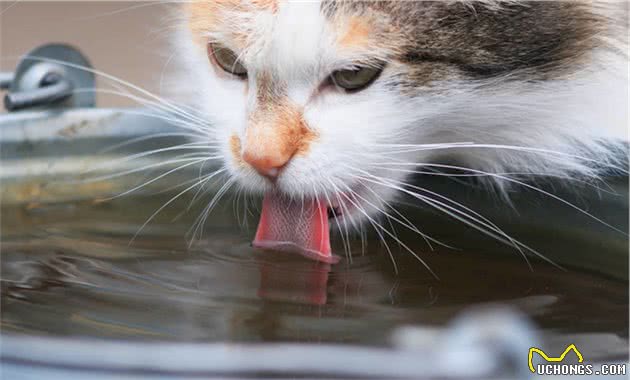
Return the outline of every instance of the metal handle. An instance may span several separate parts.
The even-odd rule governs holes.
[[[0,72],[0,90],[4,90],[9,89],[13,81],[14,77],[14,76],[12,72]]]
[[[47,44],[34,49],[23,57],[13,73],[5,72],[0,74],[0,88],[9,90],[4,99],[4,105],[7,111],[13,111],[36,107],[55,108],[82,108],[95,106],[95,91],[89,91],[95,89],[95,78],[89,62],[77,49],[65,44]],[[85,91],[76,91],[76,89],[85,89]]]
[[[40,84],[40,88],[32,90],[6,94],[4,101],[4,105],[8,112],[30,107],[48,105],[63,101],[72,95],[73,90],[73,86],[71,82],[57,73],[52,72],[45,75]]]

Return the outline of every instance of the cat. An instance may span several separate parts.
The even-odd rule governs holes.
[[[328,242],[328,220],[330,216],[340,228],[373,222],[399,194],[415,195],[419,200],[432,203],[407,184],[413,173],[455,168],[470,174],[485,176],[500,190],[515,185],[505,173],[591,180],[603,169],[618,168],[627,155],[628,111],[627,2],[485,0],[471,1],[333,1],[213,0],[181,4],[182,18],[175,41],[189,99],[213,127],[207,127],[207,141],[217,145],[230,179],[245,191],[266,194],[255,245],[267,248],[295,247],[325,261],[331,257]]]

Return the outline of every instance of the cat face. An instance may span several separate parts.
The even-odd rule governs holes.
[[[425,1],[343,1],[215,0],[186,4],[187,27],[195,60],[195,84],[201,105],[215,126],[211,138],[221,145],[226,167],[243,188],[260,193],[274,189],[296,198],[325,198],[348,218],[361,218],[384,209],[417,164],[432,162],[445,155],[463,161],[469,167],[497,170],[511,165],[514,170],[560,172],[577,168],[582,164],[566,158],[550,167],[545,159],[502,152],[458,150],[455,143],[512,144],[564,151],[574,149],[564,135],[572,133],[580,139],[591,139],[589,128],[576,133],[574,124],[560,115],[579,103],[567,83],[591,84],[598,36],[606,34],[604,17],[588,4],[571,2]],[[598,116],[596,106],[591,113],[585,111],[584,120]]]

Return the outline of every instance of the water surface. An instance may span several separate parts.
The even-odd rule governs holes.
[[[320,264],[298,256],[257,250],[249,245],[253,227],[237,226],[231,202],[224,202],[208,220],[203,237],[191,244],[184,238],[196,214],[179,215],[187,200],[166,209],[132,241],[134,235],[149,215],[169,198],[162,196],[137,198],[127,197],[107,203],[87,202],[22,205],[2,208],[2,331],[6,333],[61,336],[83,336],[138,340],[271,342],[276,341],[352,343],[383,346],[389,344],[390,333],[399,326],[414,325],[440,328],[468,306],[493,302],[507,303],[523,311],[545,332],[556,334],[592,334],[618,337],[621,343],[608,352],[627,357],[628,317],[628,283],[594,273],[581,273],[570,268],[564,271],[546,263],[533,261],[533,272],[515,251],[504,248],[504,254],[496,255],[474,248],[454,250],[436,247],[432,252],[422,239],[411,234],[404,240],[424,257],[439,278],[435,278],[413,257],[390,242],[399,270],[396,274],[386,250],[375,238],[369,238],[363,250],[359,239],[351,244],[355,254],[351,262],[346,257],[337,265]]]

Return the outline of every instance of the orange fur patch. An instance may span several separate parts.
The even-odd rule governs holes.
[[[287,163],[294,155],[307,155],[311,142],[316,139],[317,134],[309,128],[304,120],[302,112],[300,108],[285,101],[279,104],[265,104],[256,112],[252,115],[246,134],[246,141],[244,159],[253,165],[271,167],[280,167]]]
[[[195,36],[196,37],[210,30],[217,22],[221,12],[221,8],[228,2],[235,2],[235,0],[211,0],[209,1],[194,1],[185,4],[185,11],[188,17],[188,26]]]
[[[241,166],[245,163],[243,163],[243,159],[241,155],[241,142],[240,138],[236,135],[232,135],[229,143],[231,152],[237,165]]]
[[[370,40],[369,38],[370,34],[370,25],[367,19],[357,16],[352,16],[348,22],[345,31],[338,40],[338,45],[342,47],[368,47]]]
[[[234,28],[229,21],[231,12],[242,12],[247,13],[265,11],[276,13],[278,9],[278,0],[200,0],[190,2],[185,5],[185,11],[188,17],[188,27],[191,31],[195,39],[196,43],[205,45],[204,35],[209,31],[223,28],[227,35],[231,35],[232,42],[242,49],[246,47],[249,36],[246,34],[238,33],[239,28]]]
[[[204,46],[208,43],[205,36],[209,31],[214,31],[219,30],[228,16],[226,12],[242,10],[243,1],[239,0],[199,0],[190,2],[185,5],[185,11],[187,15],[188,27],[192,33],[194,41],[199,45]],[[236,41],[243,39],[239,37],[236,37]]]
[[[255,6],[262,9],[269,10],[273,13],[276,13],[278,9],[278,1],[276,0],[251,0],[251,1],[254,5]]]

